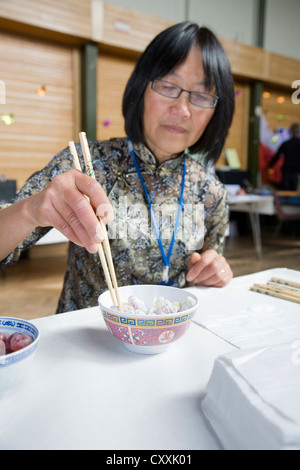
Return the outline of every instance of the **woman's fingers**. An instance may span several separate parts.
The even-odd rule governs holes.
[[[113,208],[104,190],[100,184],[95,180],[86,175],[76,171],[75,182],[79,192],[86,195],[89,199],[91,206],[93,207],[96,214],[99,217],[106,223],[112,222],[114,218]]]
[[[72,207],[62,199],[55,199],[53,202],[53,207],[56,211],[57,215],[52,224],[69,239],[73,242],[81,246],[85,246],[88,251],[93,252],[97,252],[97,244],[102,242],[104,237],[99,223],[89,203],[86,198],[83,198],[82,204],[78,203]]]
[[[113,220],[113,210],[108,198],[100,184],[92,178],[76,170],[71,170],[54,178],[45,190],[35,196],[33,207],[33,217],[35,217],[37,225],[44,226],[52,226],[56,228],[74,243],[84,247],[89,251],[93,253],[97,251],[97,245],[103,241],[104,237],[104,233],[97,217],[101,217],[107,223]]]
[[[199,285],[221,287],[223,287],[229,283],[233,276],[231,269],[224,257],[220,255],[214,250],[208,250],[202,254],[194,253],[193,254],[190,261],[190,268],[186,276],[187,281]]]

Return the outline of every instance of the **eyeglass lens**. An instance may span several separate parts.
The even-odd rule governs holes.
[[[213,108],[217,105],[218,97],[207,93],[201,92],[193,92],[183,89],[177,85],[167,81],[157,79],[152,82],[152,89],[158,93],[164,96],[174,99],[179,98],[183,91],[189,93],[189,99],[192,104],[199,107],[208,108]]]

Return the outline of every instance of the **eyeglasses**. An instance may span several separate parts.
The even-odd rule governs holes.
[[[207,93],[201,92],[195,92],[186,90],[170,82],[160,79],[153,80],[151,88],[156,92],[161,95],[173,99],[178,99],[183,92],[187,92],[189,96],[190,103],[198,107],[205,108],[215,108],[219,100],[217,96]]]

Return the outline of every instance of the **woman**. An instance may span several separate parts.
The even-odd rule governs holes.
[[[189,282],[199,285],[223,287],[232,279],[232,271],[222,253],[226,228],[228,224],[228,209],[225,190],[212,172],[208,172],[199,161],[199,155],[210,165],[216,162],[222,150],[234,113],[234,88],[229,63],[220,43],[208,29],[186,22],[171,27],[157,36],[142,55],[127,85],[123,100],[123,111],[127,137],[103,142],[89,142],[97,182],[72,169],[72,159],[68,149],[61,152],[41,171],[29,178],[14,204],[0,212],[1,227],[6,226],[2,236],[0,255],[4,266],[16,260],[22,250],[32,245],[53,226],[70,238],[68,267],[57,312],[61,312],[96,305],[98,295],[107,288],[97,254],[97,245],[103,238],[98,220],[83,194],[88,196],[98,215],[111,223],[114,213],[115,218],[109,229],[112,251],[119,285],[163,282],[183,287]],[[78,145],[77,150],[82,160],[81,150]],[[22,219],[22,227],[17,226]]]

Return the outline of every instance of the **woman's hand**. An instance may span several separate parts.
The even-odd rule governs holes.
[[[105,223],[109,222],[113,220],[113,209],[103,189],[99,183],[92,178],[76,170],[71,170],[54,178],[48,186],[42,191],[30,197],[26,201],[26,214],[32,221],[35,226],[51,226],[56,228],[70,240],[80,246],[84,246],[89,252],[93,253],[97,251],[97,244],[103,241],[104,236],[97,216],[101,217]]]
[[[91,253],[95,253],[98,249],[97,245],[103,241],[104,235],[97,216],[107,223],[114,219],[113,210],[108,198],[100,184],[92,178],[76,170],[70,170],[54,178],[45,189],[6,208],[0,209],[0,261],[7,256],[37,227],[53,227],[57,229],[75,244],[85,247]]]
[[[230,282],[233,277],[233,274],[231,269],[225,258],[214,250],[208,250],[201,254],[195,252],[191,257],[189,265],[189,269],[186,278],[188,282],[197,285],[217,287],[224,287]]]

